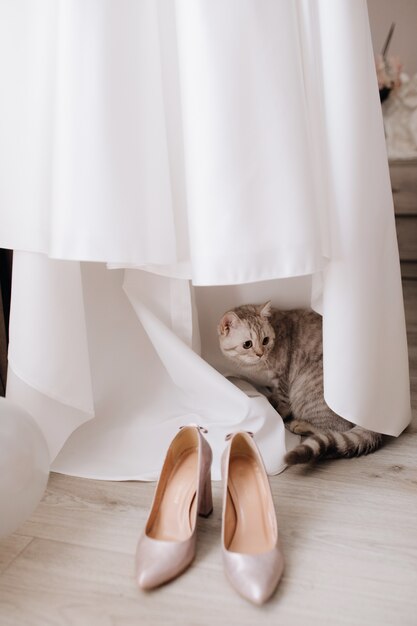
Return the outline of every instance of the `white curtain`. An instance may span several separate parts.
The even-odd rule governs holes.
[[[56,471],[102,478],[155,478],[166,446],[178,426],[191,421],[205,425],[215,453],[215,476],[226,433],[239,427],[255,431],[270,473],[283,469],[283,454],[298,440],[283,431],[282,421],[266,400],[224,378],[227,368],[217,348],[216,323],[225,309],[239,304],[270,299],[279,307],[312,306],[323,314],[325,397],[331,407],[347,419],[376,431],[398,436],[410,420],[408,365],[399,265],[387,159],[365,0],[37,0],[17,0],[0,4],[0,176],[0,246],[15,249],[8,396],[32,412],[48,439]]]

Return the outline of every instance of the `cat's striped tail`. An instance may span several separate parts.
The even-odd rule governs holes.
[[[381,446],[383,439],[381,434],[364,429],[359,426],[355,426],[351,429],[343,432],[333,431],[329,431],[309,436],[300,444],[286,454],[285,461],[288,465],[292,465],[313,462],[326,458],[351,457],[368,454],[375,451]]]

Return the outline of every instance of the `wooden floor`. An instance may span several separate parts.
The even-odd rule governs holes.
[[[33,516],[12,536],[0,542],[0,626],[114,626],[168,624],[315,625],[417,626],[417,280],[404,283],[409,344],[414,415],[414,422],[401,437],[370,457],[329,462],[311,470],[293,468],[271,479],[286,558],[286,571],[277,592],[269,603],[261,608],[254,607],[239,597],[227,583],[222,570],[220,544],[221,512],[221,484],[214,484],[215,511],[210,519],[199,521],[198,552],[195,562],[181,578],[154,592],[144,593],[136,589],[133,573],[133,558],[138,535],[146,519],[155,484],[131,482],[123,483],[93,481],[52,474],[45,497]]]

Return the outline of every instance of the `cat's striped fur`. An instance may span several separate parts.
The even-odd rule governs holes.
[[[236,364],[248,380],[267,389],[269,400],[285,420],[287,428],[308,438],[286,455],[286,462],[291,465],[327,458],[359,456],[375,451],[382,444],[382,435],[354,425],[331,410],[324,400],[323,379],[322,318],[312,310],[304,309],[282,311],[272,308],[269,302],[264,305],[243,305],[225,313],[218,326],[219,341],[222,352]]]

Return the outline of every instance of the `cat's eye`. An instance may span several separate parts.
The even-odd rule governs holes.
[[[263,341],[262,342],[263,345],[267,345],[269,342],[269,337],[264,337]]]
[[[243,348],[245,349],[249,349],[251,348],[253,344],[251,340],[248,340],[243,343]]]

